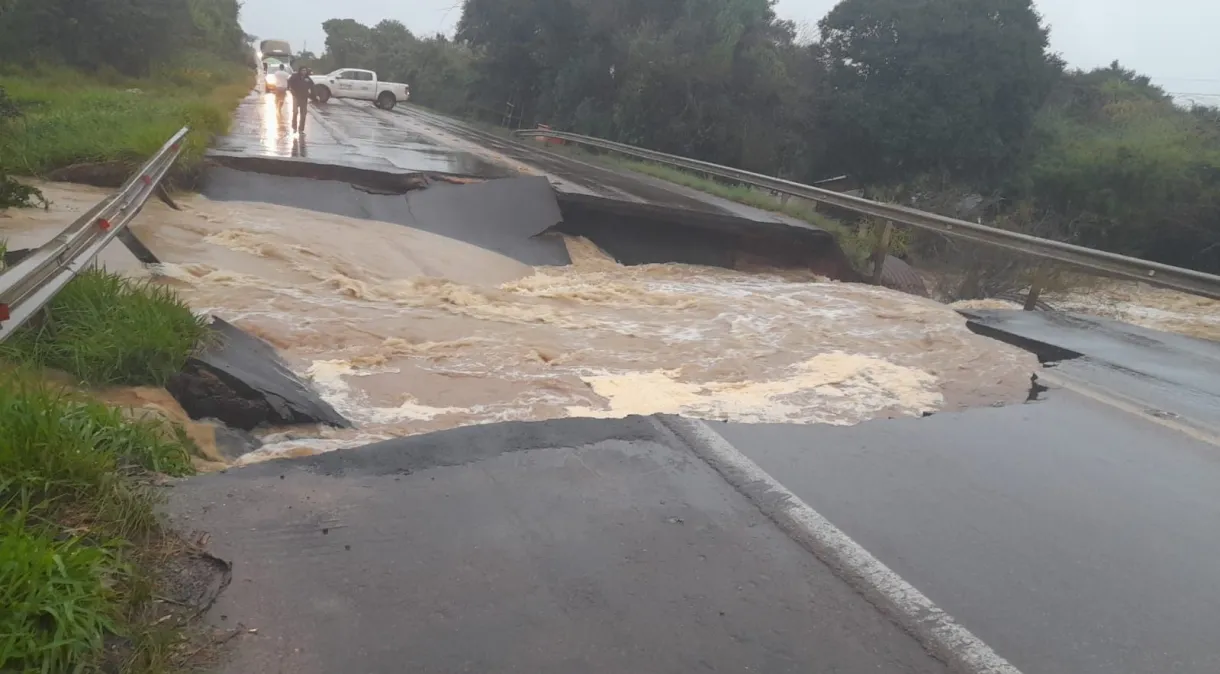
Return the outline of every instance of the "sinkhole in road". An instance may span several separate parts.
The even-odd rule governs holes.
[[[875,418],[1025,401],[1038,360],[1026,351],[971,333],[961,315],[934,301],[861,284],[830,281],[813,270],[769,268],[758,262],[736,268],[675,262],[622,265],[587,237],[551,232],[542,237],[570,258],[570,264],[530,264],[456,238],[388,222],[256,202],[190,196],[179,199],[181,211],[150,203],[133,230],[164,262],[151,270],[128,264],[129,273],[151,276],[171,286],[197,310],[219,316],[273,344],[298,373],[309,378],[325,399],[357,425],[354,429],[274,429],[263,434],[266,445],[238,463],[322,452],[388,438],[500,421],[670,413],[705,419],[749,422],[853,424]],[[60,208],[92,204],[68,187],[48,185],[49,195]]]

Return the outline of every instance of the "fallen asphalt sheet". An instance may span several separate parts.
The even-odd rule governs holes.
[[[248,431],[263,425],[279,426],[303,424],[321,424],[346,428],[352,425],[288,367],[270,344],[217,317],[212,317],[209,326],[211,334],[204,349],[189,358],[183,372],[171,379],[166,387],[193,419],[216,418],[232,427]]]
[[[182,481],[170,491],[168,507],[176,527],[209,532],[211,552],[233,563],[233,583],[206,616],[215,627],[240,631],[219,666],[220,672],[517,672],[544,673],[742,671],[783,672],[946,672],[945,666],[767,517],[655,417],[620,420],[577,419],[470,427],[307,458],[262,464]]]

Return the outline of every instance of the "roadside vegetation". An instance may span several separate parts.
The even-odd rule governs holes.
[[[180,540],[163,528],[155,512],[160,496],[154,483],[157,475],[182,476],[193,472],[191,456],[198,451],[182,428],[151,415],[135,415],[90,399],[87,391],[117,384],[162,386],[204,339],[204,325],[169,291],[102,271],[88,271],[68,285],[38,323],[25,326],[0,346],[0,539],[0,663],[0,671],[75,672],[82,671],[159,672],[172,670],[183,657],[189,620],[157,597],[164,565],[183,549]]]
[[[151,471],[179,476],[192,470],[187,446],[176,433],[157,422],[126,419],[123,412],[52,387],[34,375],[6,366],[0,389],[0,519],[0,629],[0,671],[72,672],[95,669],[106,663],[123,672],[161,671],[177,639],[178,624],[160,623],[151,613],[156,560],[173,542],[161,529],[154,511],[158,496],[147,479]]]
[[[164,386],[171,377],[180,371],[208,334],[205,320],[197,316],[168,288],[145,281],[133,281],[102,270],[90,270],[75,278],[50,304],[44,318],[25,326],[0,346],[0,355],[8,360],[62,371],[91,386],[140,385]]]
[[[1031,0],[842,0],[811,30],[777,18],[769,0],[688,0],[647,4],[631,0],[467,0],[455,36],[414,36],[396,20],[366,26],[345,18],[325,22],[326,52],[315,59],[321,71],[340,66],[374,67],[386,78],[411,83],[415,102],[442,112],[513,129],[540,124],[808,183],[847,173],[868,195],[1051,238],[1212,272],[1220,272],[1220,115],[1218,108],[1180,104],[1148,78],[1117,64],[1089,71],[1071,70],[1049,49],[1048,30]],[[1012,289],[1026,281],[1033,264],[1010,256],[997,266],[996,252],[925,234],[910,234],[906,255],[920,267],[942,269],[967,279],[946,299],[965,299]],[[720,194],[715,185],[698,185],[654,167],[633,166],[642,171]]]
[[[116,385],[163,385],[202,343],[206,327],[170,290],[93,269],[74,279],[40,316],[0,345],[0,607],[0,671],[51,674],[92,671],[148,673],[176,670],[196,648],[186,646],[193,612],[161,594],[185,547],[157,518],[158,476],[190,474],[195,448],[184,429],[156,417],[113,408],[91,398],[88,391]],[[133,0],[81,3],[70,0],[0,0],[0,208],[46,205],[38,191],[17,177],[55,177],[67,167],[110,165],[100,182],[120,181],[182,125],[192,126],[181,169],[189,172],[215,134],[224,132],[236,102],[250,90],[253,71],[235,0]],[[91,180],[88,171],[70,176]]]
[[[232,110],[253,85],[252,55],[239,24],[237,0],[141,0],[80,3],[69,0],[7,0],[0,5],[0,89],[5,91],[11,115],[0,116],[0,174],[47,177],[66,166],[115,162],[114,176],[147,157],[184,124],[193,127],[178,172],[190,171],[215,134],[226,132]]]
[[[192,129],[177,168],[186,171],[199,161],[214,136],[226,133],[234,107],[252,88],[252,70],[239,64],[218,63],[209,68],[171,69],[146,78],[130,78],[114,72],[88,74],[62,67],[41,66],[29,69],[0,71],[0,85],[22,115],[9,121],[0,137],[0,170],[9,174],[45,177],[66,166],[121,161],[118,173],[128,173],[158,149],[175,132],[185,125]]]
[[[36,204],[47,205],[44,197],[38,189],[20,182],[8,174],[4,169],[0,167],[0,210],[11,207],[30,207]],[[22,111],[8,95],[4,88],[0,86],[0,128],[5,132],[0,135],[0,139],[7,137],[7,127],[15,120],[22,116]]]

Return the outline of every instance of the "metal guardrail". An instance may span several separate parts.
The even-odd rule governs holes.
[[[31,252],[23,259],[0,272],[0,341],[4,340],[45,306],[74,277],[89,266],[103,249],[121,233],[142,208],[181,153],[183,140],[190,129],[184,127],[165,143],[116,193],[97,204],[51,240]]]
[[[883,258],[889,243],[889,235],[894,223],[915,227],[954,237],[995,246],[1116,276],[1213,299],[1220,299],[1220,276],[1032,236],[926,212],[903,206],[883,203],[765,175],[582,135],[548,130],[520,130],[513,133],[519,137],[553,138],[693,171],[823,203],[863,215],[885,220],[887,225],[881,237],[878,254]],[[1026,308],[1032,308],[1040,288],[1037,279]]]

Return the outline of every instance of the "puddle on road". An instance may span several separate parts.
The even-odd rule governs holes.
[[[575,264],[567,267],[533,267],[458,241],[388,223],[353,219],[256,203],[218,202],[191,196],[180,200],[181,213],[152,202],[134,230],[167,263],[159,272],[197,309],[214,313],[273,343],[300,374],[309,376],[328,401],[359,425],[358,430],[285,431],[263,438],[269,444],[245,462],[327,451],[380,439],[483,423],[582,416],[613,417],[664,412],[717,421],[851,424],[878,417],[1024,400],[1037,359],[1017,349],[970,333],[957,313],[936,302],[869,286],[835,283],[794,272],[749,272],[675,264],[620,267],[584,238],[566,240]],[[49,196],[60,206],[91,202],[92,194],[52,185]],[[126,262],[132,274],[150,273]],[[114,253],[110,267],[125,267]]]

